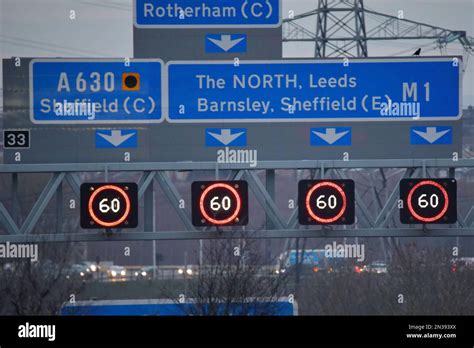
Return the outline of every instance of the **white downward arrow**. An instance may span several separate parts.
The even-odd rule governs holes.
[[[221,36],[220,40],[209,38],[208,39],[217,46],[221,48],[222,50],[226,52],[233,48],[235,46],[244,39],[244,37],[233,40],[231,39],[231,35],[221,35]]]
[[[337,141],[349,132],[350,131],[345,131],[338,133],[336,133],[336,129],[334,128],[327,128],[325,133],[324,133],[313,131],[313,133],[322,139],[326,142],[331,145]]]
[[[432,144],[444,135],[450,131],[450,129],[438,132],[436,127],[427,127],[425,132],[414,130],[413,131],[418,135],[427,141]]]
[[[98,133],[98,135],[114,146],[116,147],[120,145],[135,134],[136,133],[131,133],[124,135],[122,135],[122,131],[120,130],[111,130],[111,135]]]
[[[220,133],[221,134],[211,133],[213,132],[208,132],[210,135],[226,146],[246,132],[242,132],[231,134],[231,129],[222,129]]]

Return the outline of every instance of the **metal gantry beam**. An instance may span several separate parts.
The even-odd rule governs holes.
[[[281,218],[275,203],[263,184],[258,177],[255,171],[246,170],[246,177],[250,187],[253,191],[255,195],[261,206],[264,210],[272,224],[277,229],[283,229],[287,228],[286,224]]]
[[[57,191],[63,180],[66,174],[64,173],[58,173],[54,173],[46,186],[35,203],[32,209],[28,215],[20,229],[20,234],[29,234],[34,228],[44,210],[49,202],[53,196]]]
[[[345,238],[362,237],[366,238],[381,237],[470,237],[474,235],[474,228],[437,228],[423,230],[422,228],[378,229],[370,229],[366,228],[358,229],[356,235],[353,229],[333,228],[335,229],[326,228],[324,229],[299,229],[277,230],[257,230],[250,232],[241,230],[224,232],[208,231],[169,231],[145,232],[141,231],[135,232],[124,231],[124,232],[108,234],[91,232],[83,233],[62,234],[0,235],[0,243],[8,242],[15,243],[67,242],[125,241],[178,240],[184,240],[235,239],[243,238],[258,239],[267,238],[276,239],[299,238]]]
[[[387,223],[392,217],[395,210],[397,199],[398,201],[399,182],[392,191],[390,195],[386,201],[385,204],[375,220],[374,225],[379,228],[387,224]],[[405,172],[402,177],[403,179],[411,177],[417,175],[418,169],[409,168]]]
[[[183,222],[187,230],[190,231],[196,230],[192,224],[191,220],[191,216],[187,209],[181,209],[180,206],[181,197],[178,191],[171,181],[169,177],[166,173],[162,172],[157,172],[156,179],[174,208],[182,222]]]
[[[0,174],[16,176],[47,172],[51,173],[51,177],[22,223],[15,221],[7,208],[15,205],[0,201],[0,225],[5,233],[0,236],[0,241],[62,241],[180,239],[199,239],[220,238],[242,233],[230,227],[219,231],[203,228],[197,228],[192,225],[189,210],[190,202],[186,202],[184,210],[180,204],[182,197],[166,171],[180,170],[209,172],[211,179],[216,168],[213,162],[179,162],[177,163],[124,163],[94,164],[62,164],[0,165]],[[341,161],[260,161],[254,169],[242,165],[220,164],[219,171],[229,171],[222,179],[246,179],[269,223],[263,230],[253,231],[258,228],[248,228],[246,233],[259,238],[319,237],[324,236],[362,237],[441,236],[474,236],[474,208],[469,207],[466,216],[460,216],[458,225],[447,228],[413,225],[408,228],[393,226],[398,197],[398,184],[401,179],[426,175],[430,169],[447,169],[451,177],[457,172],[461,175],[474,167],[474,159],[463,159],[456,161],[445,159],[419,160],[365,160]],[[135,175],[137,171],[143,173],[138,180],[139,194],[145,207],[146,223],[142,224],[139,230],[132,231],[120,230],[110,235],[98,231],[83,233],[78,226],[64,233],[52,227],[45,231],[36,227],[48,204],[64,182],[68,183],[74,193],[78,198],[82,177],[91,172],[104,172],[105,167],[110,178],[117,173]],[[350,178],[353,173],[369,173],[368,185],[375,185],[374,174],[383,173],[382,182],[392,181],[390,191],[386,190],[386,199],[377,198],[381,203],[373,202],[368,206],[369,197],[362,195],[358,189],[356,196],[356,210],[358,221],[356,225],[343,228],[336,228],[332,226],[299,228],[297,222],[297,206],[291,212],[281,212],[277,207],[278,193],[273,197],[257,174],[259,170],[296,169],[308,171],[311,178]],[[184,231],[156,231],[154,227],[154,213],[158,208],[154,196],[153,180],[158,183],[184,225]],[[394,173],[387,175],[383,169],[391,169]],[[63,209],[56,209],[57,214],[63,214]],[[63,216],[58,216],[58,221],[63,221]]]
[[[271,161],[258,161],[253,168],[248,165],[236,163],[221,163],[219,167],[221,171],[230,170],[301,169],[320,169],[322,166],[325,170],[338,169],[368,169],[391,168],[421,168],[424,166],[427,168],[453,168],[457,169],[461,168],[474,169],[474,159],[466,158],[462,158],[457,160],[449,159],[388,159],[366,160],[313,160]],[[13,173],[23,174],[24,173],[53,173],[62,172],[75,174],[79,173],[94,172],[104,172],[106,167],[109,172],[135,172],[158,171],[192,171],[196,170],[211,171],[215,171],[216,166],[215,162],[195,162],[187,161],[185,162],[153,162],[121,163],[92,163],[40,164],[0,164],[0,174]]]

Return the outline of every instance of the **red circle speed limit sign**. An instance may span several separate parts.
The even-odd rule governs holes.
[[[103,183],[83,184],[81,187],[81,226],[84,228],[129,228],[137,226],[137,187],[135,183],[113,183],[109,184]]]
[[[402,223],[422,223],[426,224],[435,223],[453,223],[457,221],[456,202],[456,181],[453,179],[403,179],[400,184],[400,197],[403,202],[403,206],[400,212],[400,218]]]
[[[300,224],[307,225],[318,224],[322,225],[333,224],[352,224],[354,221],[354,183],[350,180],[302,180],[299,184],[298,201],[299,199],[299,220]]]
[[[244,181],[229,181],[227,182],[193,182],[192,187],[193,217],[193,224],[196,226],[215,226],[242,225],[246,224],[248,220],[247,195],[247,183]]]

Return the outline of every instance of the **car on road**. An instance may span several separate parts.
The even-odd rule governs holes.
[[[153,279],[154,267],[152,266],[146,266],[134,272],[135,279],[142,280],[148,280]]]
[[[379,274],[389,273],[388,272],[387,264],[383,261],[375,261],[364,267],[364,272]]]
[[[81,263],[82,264],[74,264],[70,267],[69,272],[70,275],[77,276],[84,280],[90,280],[93,278],[93,274],[90,269],[91,268],[86,265]]]
[[[460,257],[458,258],[454,258],[451,262],[451,271],[454,272],[474,271],[474,257]]]
[[[116,265],[112,265],[114,266],[110,266],[107,272],[109,277],[109,280],[115,281],[116,280],[125,280],[125,279],[127,276],[127,271],[125,267]]]

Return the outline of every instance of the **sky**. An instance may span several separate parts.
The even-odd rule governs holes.
[[[132,32],[132,0],[0,0],[0,57],[20,56],[53,57],[131,57],[133,53]],[[365,6],[370,9],[396,16],[402,9],[405,18],[427,23],[450,29],[465,30],[474,38],[474,0],[365,0]],[[422,54],[438,56],[439,52],[431,41],[416,42],[398,41],[386,41],[369,44],[369,56],[409,55],[418,47],[424,45]],[[471,60],[466,69],[464,78],[463,105],[474,104],[474,59],[471,55]],[[296,14],[317,8],[317,0],[283,0],[283,8],[284,18],[291,9]],[[314,51],[314,45],[300,44],[287,44],[284,49],[285,56],[310,57]],[[459,44],[451,44],[447,53],[453,55],[462,55],[463,51]],[[313,17],[304,24],[309,28],[314,27],[315,18]],[[70,18],[70,10],[75,11],[75,19]]]

